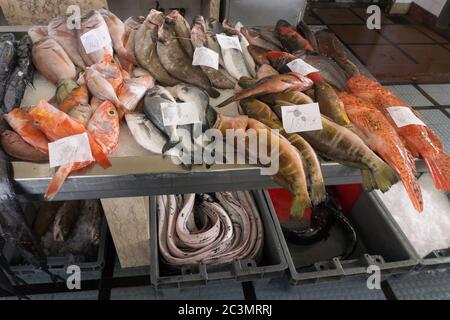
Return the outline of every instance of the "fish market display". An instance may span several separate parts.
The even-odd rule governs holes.
[[[206,194],[167,195],[157,197],[158,231],[159,248],[162,260],[168,265],[177,268],[198,263],[211,264],[223,264],[230,263],[237,259],[250,259],[258,261],[262,253],[264,238],[264,232],[261,218],[255,203],[249,192],[221,192],[210,195]]]

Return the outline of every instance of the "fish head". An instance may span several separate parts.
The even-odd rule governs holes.
[[[173,10],[165,17],[165,21],[166,23],[174,25],[175,24],[178,22],[182,21],[184,19],[178,10]]]
[[[13,131],[9,130],[6,130],[1,133],[1,138],[3,143],[12,144],[15,142],[20,140],[21,139],[19,135]]]
[[[91,10],[81,17],[81,28],[83,31],[87,31],[92,29],[96,29],[106,23],[105,22],[101,14],[96,10]]]
[[[275,29],[278,30],[279,28],[286,27],[292,27],[290,23],[288,21],[281,19],[276,23]]]
[[[162,25],[163,24],[165,19],[164,16],[163,12],[153,9],[152,9],[146,18],[146,22],[147,22],[154,25],[158,27]]]
[[[203,16],[199,15],[195,17],[193,22],[194,24],[194,26],[200,26],[204,32],[205,31],[207,30],[206,22]]]
[[[164,44],[166,44],[173,39],[173,30],[168,23],[164,23],[159,27],[158,32],[158,41]]]
[[[51,20],[47,27],[50,32],[57,30],[66,31],[68,30],[67,25],[67,20],[69,16],[67,18],[62,16],[61,17],[57,17]]]
[[[206,46],[207,40],[206,34],[205,33],[201,26],[197,25],[194,25],[191,31],[191,41],[192,43],[195,48],[202,47]]]
[[[119,115],[117,110],[113,103],[109,101],[104,101],[97,109],[92,116],[88,123],[87,128],[94,138],[100,145],[104,153],[110,154],[118,144],[119,140]]]

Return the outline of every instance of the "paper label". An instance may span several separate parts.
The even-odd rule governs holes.
[[[301,59],[297,59],[288,63],[287,66],[294,72],[300,73],[301,75],[306,76],[311,73],[319,72],[319,70],[310,65]]]
[[[217,34],[216,36],[221,48],[224,49],[236,49],[242,51],[240,44],[240,42],[238,36],[228,36],[221,34]]]
[[[208,48],[204,47],[200,47],[195,49],[193,56],[193,60],[192,65],[196,66],[198,65],[210,67],[215,69],[218,70],[219,66],[219,54],[214,51]]]
[[[83,134],[74,135],[64,138],[55,141],[48,144],[49,154],[49,159],[50,167],[55,167],[64,165],[75,162],[94,161],[91,150],[87,133],[81,133]]]
[[[185,125],[200,122],[198,112],[196,107],[192,103],[189,102],[185,103],[161,103],[161,109],[163,120],[164,126]]]
[[[292,133],[308,131],[314,131],[323,129],[320,111],[318,103],[314,103],[310,104],[287,106],[282,106],[282,115],[283,127],[287,133]]]
[[[410,125],[417,125],[426,126],[426,124],[416,116],[410,108],[402,106],[396,106],[392,107],[386,108],[394,121],[399,128]]]
[[[111,38],[106,24],[98,28],[89,31],[80,36],[80,39],[87,54],[94,52],[98,50],[111,43]]]

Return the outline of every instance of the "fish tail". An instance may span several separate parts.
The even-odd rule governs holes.
[[[363,169],[361,170],[362,178],[362,184],[365,191],[370,192],[376,189],[377,189],[377,184],[374,176],[370,170],[368,169]]]
[[[316,206],[326,200],[326,192],[325,185],[323,180],[320,181],[314,182],[311,185],[311,196],[310,194],[312,205]]]
[[[47,201],[51,201],[55,196],[58,192],[62,186],[64,182],[72,170],[73,166],[73,164],[63,166],[59,167],[51,181],[51,182],[44,197]]]
[[[412,202],[414,207],[418,212],[422,212],[423,210],[423,200],[422,193],[420,187],[415,178],[413,174],[410,174],[406,175],[402,175],[401,178],[403,184],[407,192],[409,197]]]
[[[310,206],[310,200],[300,195],[295,195],[292,202],[291,209],[290,213],[291,217],[297,218],[301,218],[304,216],[305,210],[306,208]]]
[[[424,157],[425,162],[427,166],[429,172],[434,182],[437,189],[444,192],[450,191],[450,157],[441,150],[438,154],[432,157]]]
[[[398,178],[394,170],[384,162],[381,159],[380,162],[375,169],[372,170],[371,173],[372,174],[374,179],[375,179],[376,189],[378,189],[383,193],[388,191],[392,186],[394,184],[398,181]]]
[[[221,108],[226,106],[231,103],[235,101],[235,97],[233,96],[229,98],[224,101],[217,106],[217,108]]]
[[[210,97],[215,98],[221,97],[220,96],[220,92],[215,89],[211,87],[206,90],[206,91]]]

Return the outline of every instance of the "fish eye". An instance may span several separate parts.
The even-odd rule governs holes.
[[[110,116],[111,115],[115,115],[115,111],[111,109],[109,111]]]

